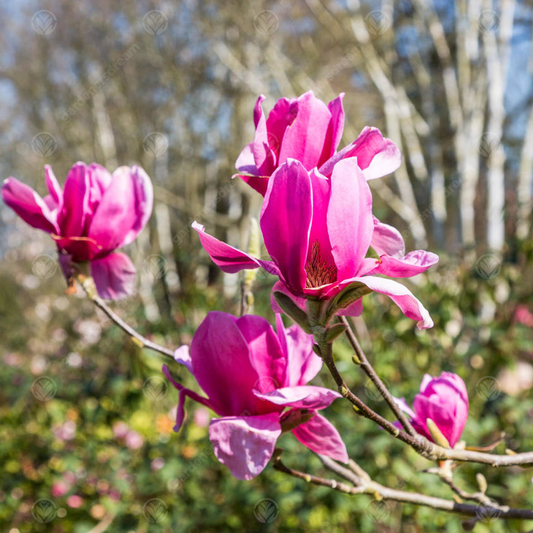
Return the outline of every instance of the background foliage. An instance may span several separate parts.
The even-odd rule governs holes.
[[[469,445],[486,445],[507,434],[497,451],[533,449],[533,366],[532,311],[533,266],[530,223],[531,169],[530,71],[531,9],[526,3],[422,2],[377,3],[300,1],[292,3],[198,2],[55,2],[0,5],[0,166],[3,177],[13,175],[43,191],[43,164],[51,164],[61,182],[75,160],[96,161],[110,167],[139,162],[156,184],[156,205],[150,226],[128,250],[140,272],[136,295],[113,307],[143,334],[171,348],[189,342],[196,327],[210,308],[238,313],[239,277],[222,275],[207,259],[188,225],[195,218],[235,245],[247,245],[249,216],[257,216],[261,200],[231,175],[237,154],[252,137],[251,109],[258,93],[266,93],[268,109],[277,97],[312,90],[325,100],[344,90],[347,125],[343,144],[353,139],[365,124],[377,125],[403,148],[405,163],[395,176],[372,183],[377,216],[401,228],[410,247],[426,246],[442,256],[438,266],[409,284],[436,320],[434,329],[421,333],[387,300],[376,295],[365,297],[365,314],[355,323],[364,348],[395,395],[412,401],[424,373],[457,372],[466,380],[472,406],[464,437]],[[429,510],[350,497],[300,482],[269,469],[249,483],[237,481],[213,458],[207,435],[208,413],[189,403],[187,425],[177,436],[172,430],[177,395],[161,378],[159,358],[137,347],[80,296],[66,296],[51,241],[24,225],[2,205],[0,228],[0,523],[3,530],[16,532],[209,532],[213,531],[348,532],[457,532],[461,519]],[[380,483],[450,497],[449,490],[423,471],[431,465],[352,412],[349,405],[339,400],[327,410],[354,456]],[[533,506],[531,471],[462,466],[456,478],[467,488],[475,489],[475,474],[482,470],[489,482],[489,495],[511,506]],[[374,407],[389,416],[377,393],[352,363],[349,345],[340,340],[335,352],[348,383]],[[287,465],[320,474],[321,464],[292,437],[280,439]],[[255,286],[255,312],[274,319],[268,305],[272,277],[259,274]],[[485,516],[475,531],[529,531],[533,525],[508,523]],[[314,383],[332,386],[325,370]]]

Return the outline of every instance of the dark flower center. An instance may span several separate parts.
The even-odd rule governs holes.
[[[326,259],[322,255],[319,241],[317,239],[313,244],[312,249],[305,268],[307,275],[306,288],[314,288],[335,282],[337,277],[337,268]]]

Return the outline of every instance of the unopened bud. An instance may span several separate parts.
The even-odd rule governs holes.
[[[426,421],[427,427],[435,443],[445,448],[450,448],[450,445],[448,441],[434,422],[429,417]]]

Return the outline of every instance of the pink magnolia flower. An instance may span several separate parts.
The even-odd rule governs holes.
[[[401,165],[401,153],[393,142],[383,137],[378,129],[365,127],[357,139],[338,152],[336,152],[342,136],[345,118],[342,103],[343,93],[326,105],[310,91],[297,98],[278,100],[266,119],[262,109],[263,95],[259,96],[254,109],[255,136],[254,141],[246,146],[237,159],[236,166],[242,179],[264,197],[271,174],[290,158],[300,161],[308,171],[316,167],[323,176],[330,177],[335,164],[344,158],[357,157],[359,165],[367,179],[379,178],[395,171]]]
[[[403,398],[396,400],[401,409],[409,415],[415,431],[430,440],[434,441],[427,426],[427,420],[431,419],[446,438],[453,449],[460,438],[467,420],[469,408],[469,401],[465,383],[456,373],[442,372],[438,378],[433,378],[426,373],[420,387],[420,392],[415,397],[411,410]]]
[[[270,179],[262,209],[260,223],[265,245],[272,261],[261,260],[234,248],[205,233],[204,228],[195,222],[192,227],[198,231],[203,246],[217,265],[225,272],[233,273],[241,270],[261,267],[281,278],[273,290],[288,292],[302,308],[307,298],[331,299],[351,284],[362,283],[373,291],[388,295],[408,317],[418,321],[418,328],[430,328],[433,323],[427,311],[408,289],[393,280],[375,276],[381,274],[391,277],[410,277],[423,272],[438,261],[438,256],[432,253],[418,250],[405,255],[405,245],[399,232],[393,227],[383,224],[372,215],[372,194],[356,158],[349,158],[336,163],[330,180],[315,170],[308,172],[299,161],[289,160],[276,170]],[[359,299],[355,304],[344,310],[344,314],[356,316],[362,312],[362,305]],[[366,258],[370,245],[380,257]]]
[[[320,370],[322,361],[312,350],[312,338],[295,325],[285,330],[279,314],[277,318],[277,335],[266,319],[248,314],[239,319],[222,312],[210,312],[196,331],[190,349],[184,345],[176,351],[175,359],[189,369],[207,396],[203,397],[179,384],[172,378],[166,366],[162,370],[180,392],[175,431],[179,431],[184,419],[184,404],[187,397],[214,411],[219,417],[210,421],[209,434],[216,457],[227,466],[236,478],[250,480],[263,470],[273,454],[276,441],[284,431],[291,431],[299,441],[313,451],[346,463],[348,459],[346,449],[336,429],[316,411],[327,408],[341,394],[325,388],[306,385]]]
[[[118,168],[112,175],[103,167],[95,163],[88,165],[78,162],[71,168],[62,191],[50,165],[45,166],[45,178],[49,194],[42,199],[33,189],[13,178],[7,178],[2,187],[2,199],[30,226],[48,232],[57,245],[61,267],[67,280],[71,280],[73,275],[72,264],[90,262],[91,270],[99,295],[104,298],[115,299],[127,296],[132,290],[136,268],[124,253],[114,253],[116,249],[131,243],[146,224],[150,216],[153,202],[153,190],[151,182],[144,170],[137,166]]]

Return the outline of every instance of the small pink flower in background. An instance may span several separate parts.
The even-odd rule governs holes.
[[[225,244],[206,233],[201,225],[193,222],[193,228],[198,232],[203,246],[217,265],[224,271],[230,273],[261,267],[280,278],[273,291],[288,292],[299,306],[305,306],[305,298],[331,299],[351,284],[362,283],[373,291],[387,295],[399,306],[405,315],[417,321],[419,329],[430,328],[433,324],[428,312],[406,287],[392,280],[375,276],[381,274],[390,277],[411,277],[423,272],[438,262],[438,255],[420,250],[405,255],[405,245],[400,233],[394,228],[382,223],[372,215],[372,194],[355,157],[339,161],[333,170],[332,177],[328,179],[315,170],[308,172],[300,162],[290,159],[275,171],[269,181],[260,219],[264,243],[272,261],[261,260]],[[363,303],[359,300],[342,313],[354,316],[361,315]],[[370,247],[379,255],[378,259],[366,257]]]
[[[312,350],[313,339],[296,326],[285,329],[280,316],[277,316],[277,334],[266,320],[258,316],[246,315],[238,319],[224,312],[210,312],[196,331],[190,349],[184,345],[176,351],[175,360],[187,367],[208,397],[204,397],[174,381],[165,365],[162,370],[180,392],[175,431],[179,431],[185,416],[184,404],[187,397],[214,411],[220,418],[211,419],[209,433],[217,459],[228,467],[236,478],[250,480],[264,469],[271,457],[277,440],[283,431],[291,431],[300,442],[312,450],[346,463],[348,459],[345,446],[336,429],[323,417],[316,412],[327,407],[341,394],[325,388],[305,385],[320,371],[322,361]]]
[[[164,458],[160,457],[153,459],[151,463],[151,468],[153,471],[157,471],[161,469],[165,465],[165,461]]]
[[[56,483],[52,486],[51,493],[54,498],[59,498],[63,496],[70,490],[71,486],[70,484],[65,481],[61,480]]]
[[[357,157],[359,165],[367,179],[375,179],[394,172],[401,165],[401,153],[393,142],[383,137],[378,129],[365,127],[357,139],[337,153],[336,151],[342,137],[345,118],[342,103],[343,93],[326,105],[310,91],[297,98],[278,100],[266,119],[262,106],[264,95],[259,96],[254,109],[255,140],[246,146],[237,159],[236,167],[239,172],[238,176],[264,196],[272,173],[290,158],[300,161],[307,171],[316,168],[326,177],[330,177],[335,164],[344,158]]]
[[[209,411],[202,407],[200,407],[195,410],[194,415],[194,422],[196,426],[201,427],[206,427],[209,425],[210,419]]]
[[[19,355],[18,355],[14,353],[8,353],[3,356],[2,361],[6,366],[15,367],[19,366],[22,362],[22,360]]]
[[[129,430],[129,428],[126,423],[122,422],[123,421],[118,421],[113,424],[113,432],[116,438],[124,438],[127,434]]]
[[[133,430],[129,430],[125,436],[125,443],[127,447],[133,450],[141,448],[143,446],[144,440],[140,434]]]
[[[54,434],[57,439],[65,441],[71,440],[75,437],[76,429],[76,425],[74,421],[68,420],[62,424],[54,427],[52,430]]]
[[[80,508],[83,504],[84,502],[82,498],[78,495],[71,495],[67,500],[67,505],[72,508]]]
[[[411,417],[411,423],[417,432],[433,442],[433,439],[427,425],[427,420],[431,419],[453,448],[460,439],[468,417],[469,401],[465,383],[458,375],[443,371],[438,378],[433,378],[426,373],[420,387],[420,392],[415,397],[413,404],[413,410],[409,408],[404,399],[396,400],[401,409]]]
[[[66,278],[70,281],[73,275],[73,263],[90,262],[91,270],[99,295],[104,298],[113,299],[123,298],[132,291],[135,273],[135,268],[128,256],[115,250],[133,242],[150,217],[153,201],[153,190],[151,182],[144,170],[137,166],[118,168],[112,175],[103,167],[94,163],[89,165],[79,162],[72,167],[62,190],[50,166],[45,166],[45,177],[49,195],[43,198],[28,186],[11,177],[6,180],[2,187],[2,199],[30,226],[48,232],[57,245],[61,267]]]
[[[520,304],[516,307],[515,314],[515,320],[519,323],[525,326],[533,327],[533,314],[525,304]]]

